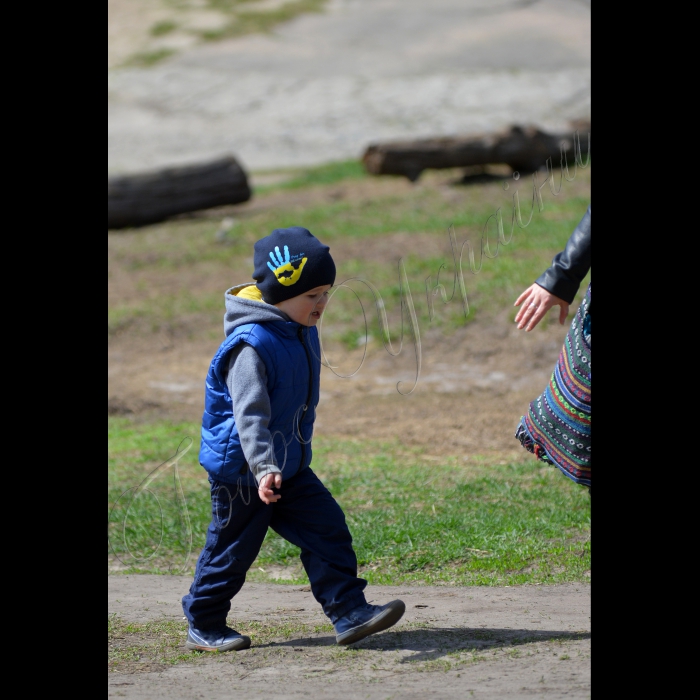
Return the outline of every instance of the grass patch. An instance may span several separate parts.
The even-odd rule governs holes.
[[[254,10],[254,2],[236,2],[236,0],[209,0],[209,6],[213,9],[222,11],[232,15],[231,21],[223,27],[218,29],[199,31],[200,37],[205,40],[214,41],[242,36],[255,33],[267,33],[280,24],[291,20],[305,13],[315,13],[322,12],[327,0],[294,0],[274,9],[264,10]],[[251,9],[240,9],[243,7]]]
[[[174,54],[176,50],[168,48],[163,48],[155,50],[137,53],[130,57],[126,65],[133,67],[150,67],[166,59]]]
[[[163,36],[170,33],[174,31],[179,26],[174,22],[169,20],[165,20],[157,23],[152,26],[149,32],[153,37]]]
[[[294,190],[316,185],[328,185],[350,180],[368,179],[369,177],[360,160],[348,160],[330,163],[291,172],[289,178],[278,183],[269,185],[263,185],[256,188],[256,192],[260,193],[281,190]]]
[[[394,585],[411,582],[463,585],[509,585],[590,580],[590,499],[586,490],[570,482],[555,469],[534,461],[518,464],[497,464],[446,457],[441,463],[423,461],[421,449],[409,450],[399,445],[316,438],[313,467],[344,509],[353,537],[362,576],[372,583]],[[204,471],[197,464],[199,426],[194,424],[138,423],[125,418],[109,418],[109,494],[110,557],[113,568],[132,573],[190,573],[203,543],[210,516],[209,490]],[[269,530],[254,568],[270,566],[293,567],[298,563],[299,550]],[[155,469],[174,456],[184,436],[194,437],[192,447],[172,467],[163,467],[133,501],[134,490]],[[308,583],[303,574],[290,579],[293,583]]]
[[[108,460],[108,522],[109,554],[112,567],[120,570],[149,571],[163,573],[189,572],[195,563],[191,557],[202,548],[210,517],[209,492],[205,471],[198,465],[199,427],[193,424],[163,422],[139,424],[119,418],[110,418],[108,422],[109,455]]]
[[[108,670],[114,672],[149,672],[184,661],[195,662],[197,657],[184,648],[187,627],[185,622],[165,621],[158,621],[143,623],[127,623],[115,615],[108,615]]]

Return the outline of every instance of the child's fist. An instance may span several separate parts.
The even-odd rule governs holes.
[[[282,475],[279,473],[271,473],[264,476],[259,483],[258,494],[262,501],[267,504],[273,503],[281,498],[281,494],[275,494],[272,487],[279,489],[282,483]]]

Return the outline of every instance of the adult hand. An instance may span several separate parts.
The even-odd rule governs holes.
[[[532,330],[544,317],[549,309],[556,305],[560,305],[559,323],[564,325],[569,309],[569,303],[551,293],[539,285],[534,283],[519,296],[513,306],[523,305],[515,317],[518,329]]]
[[[281,487],[282,481],[282,475],[279,473],[271,473],[264,476],[259,483],[258,494],[262,501],[267,504],[273,503],[281,498],[281,494],[276,494],[272,491],[273,486],[278,489]]]

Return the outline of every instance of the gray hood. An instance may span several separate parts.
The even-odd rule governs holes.
[[[246,287],[255,286],[250,283],[246,283],[228,289],[225,294],[225,302],[224,329],[226,337],[237,327],[245,324],[275,321],[290,321],[289,316],[275,307],[262,301],[256,301],[238,297],[237,294]]]

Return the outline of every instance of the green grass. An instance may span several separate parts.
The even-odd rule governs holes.
[[[134,67],[150,67],[166,59],[175,53],[175,49],[165,48],[155,50],[137,53],[132,56],[128,61],[126,65]]]
[[[199,279],[215,279],[229,273],[226,285],[250,280],[253,243],[275,228],[302,224],[331,246],[355,240],[363,242],[352,255],[337,257],[337,283],[356,277],[372,282],[382,297],[392,329],[399,327],[401,296],[397,263],[402,259],[421,332],[435,326],[448,333],[480,316],[484,318],[507,308],[514,318],[513,300],[536,279],[557,251],[561,250],[590,201],[590,170],[579,170],[575,182],[565,184],[557,198],[544,186],[542,212],[535,207],[529,226],[511,228],[513,186],[505,193],[498,183],[460,187],[452,185],[446,197],[445,174],[427,174],[419,186],[369,189],[363,195],[336,200],[331,196],[339,183],[382,182],[364,173],[359,162],[346,161],[303,170],[286,182],[267,187],[255,196],[261,205],[253,213],[241,215],[225,246],[215,238],[220,219],[206,218],[172,221],[136,231],[110,235],[111,269],[119,269],[134,279],[134,286],[144,285],[144,295],[110,307],[109,333],[134,325],[148,332],[167,330],[187,333],[189,324],[199,334],[204,326],[220,330],[222,288],[218,286],[196,292],[179,282],[180,272],[200,271]],[[364,329],[363,309],[368,313],[373,336],[381,337],[371,293],[363,283],[353,282],[363,307],[350,292],[339,293],[327,310],[324,323],[324,337],[352,344]],[[466,306],[459,289],[447,306],[433,293],[439,274],[449,299],[457,273],[448,230],[453,229],[457,264],[461,253]],[[289,198],[287,203],[264,206],[267,197],[288,189],[314,192],[329,197]],[[146,294],[150,275],[170,276],[173,281],[167,295]],[[532,183],[520,182],[519,189],[523,223],[527,222],[531,212]],[[503,218],[504,244],[499,241],[494,214],[500,209]],[[381,241],[402,235],[403,240],[392,248]],[[588,285],[585,279],[574,309]],[[482,255],[482,240],[489,255]]]
[[[191,424],[165,423],[132,424],[128,419],[109,419],[108,436],[109,445],[108,470],[108,520],[110,551],[114,561],[133,569],[173,573],[190,570],[193,547],[198,549],[202,546],[209,518],[208,485],[204,471],[197,464],[199,428]],[[171,465],[165,464],[172,458],[179,458]],[[151,482],[145,482],[152,473],[154,477]]]
[[[400,445],[320,439],[314,441],[314,468],[345,511],[363,577],[374,584],[447,583],[458,585],[509,585],[590,580],[590,499],[586,490],[573,484],[553,468],[534,461],[515,464],[495,464],[475,458],[466,463],[454,457],[427,464],[420,450],[409,450]],[[124,571],[138,573],[191,572],[209,522],[209,490],[204,471],[197,464],[199,425],[138,422],[123,418],[109,419],[109,504],[111,557],[118,556]],[[292,583],[308,582],[302,572],[296,573],[299,550],[270,531],[254,567],[288,566]],[[192,447],[177,463],[177,478],[174,467],[164,468],[128,507],[132,493],[123,493],[140,485],[148,474],[173,456],[185,435],[195,438]]]
[[[169,20],[165,20],[157,23],[152,26],[149,33],[154,37],[161,36],[168,34],[172,32],[176,29],[178,25],[174,22]]]
[[[368,176],[360,160],[348,160],[333,162],[318,166],[292,171],[289,178],[273,185],[264,185],[256,188],[256,192],[268,192],[276,190],[299,189],[314,185],[328,185],[350,180],[368,179]],[[280,170],[275,173],[283,174]]]
[[[197,657],[183,647],[186,636],[186,625],[178,621],[162,621],[142,623],[133,623],[125,622],[115,615],[108,615],[108,670],[113,671],[132,671],[139,670],[146,671],[153,670],[152,666],[173,665],[183,661],[193,662]]]
[[[213,9],[219,10],[232,16],[231,21],[223,27],[215,30],[205,30],[198,32],[204,40],[214,41],[242,36],[254,33],[267,33],[280,24],[291,20],[305,13],[311,13],[322,12],[327,0],[295,0],[284,4],[277,8],[268,10],[255,10],[255,3],[251,1],[245,3],[234,0],[209,0],[208,4]],[[250,6],[250,9],[241,9],[241,6],[246,7]]]

